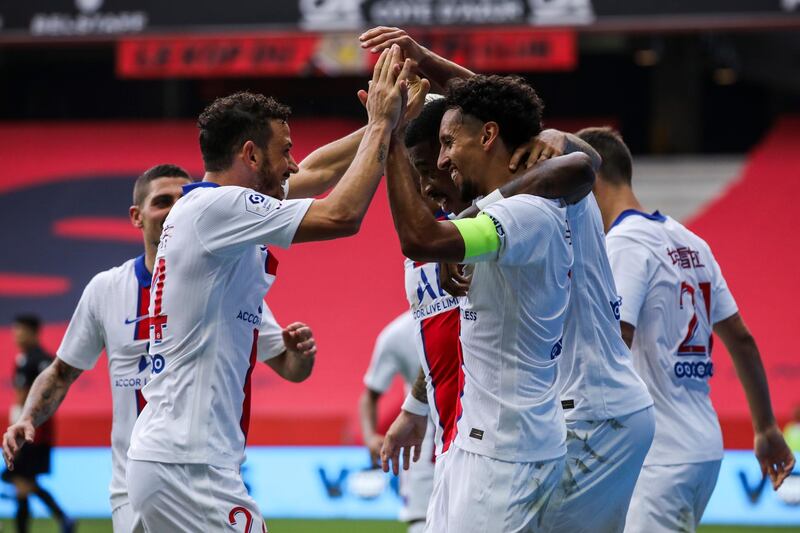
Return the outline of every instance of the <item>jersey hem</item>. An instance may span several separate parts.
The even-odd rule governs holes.
[[[179,456],[167,454],[156,450],[143,450],[135,451],[129,450],[128,459],[137,461],[163,463],[168,464],[201,464],[225,469],[238,470],[244,461],[236,461],[232,460],[227,462],[209,460],[207,456]]]
[[[648,397],[647,405],[641,405],[634,408],[620,408],[620,410],[609,410],[604,414],[600,416],[593,416],[589,413],[581,414],[579,408],[569,410],[565,410],[564,415],[566,421],[599,421],[608,420],[614,418],[622,417],[631,415],[647,409],[654,406],[654,402],[651,397]],[[577,414],[580,416],[573,416]]]
[[[555,460],[565,456],[567,452],[566,444],[561,444],[557,449],[549,453],[543,452],[529,455],[519,454],[516,455],[512,454],[500,453],[480,449],[474,446],[466,445],[457,438],[451,444],[450,449],[455,446],[464,451],[478,455],[484,456],[495,460],[512,463],[529,463]]]
[[[652,462],[645,460],[642,466],[678,466],[686,464],[694,464],[719,461],[723,459],[725,453],[720,453],[717,455],[705,457],[687,458],[680,458],[673,460],[659,459]]]

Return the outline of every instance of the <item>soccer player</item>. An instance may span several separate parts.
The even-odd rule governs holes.
[[[181,194],[181,186],[191,182],[190,174],[176,165],[164,164],[152,167],[137,178],[133,191],[133,203],[129,210],[131,223],[142,230],[145,251],[143,255],[94,276],[85,289],[53,362],[34,382],[20,419],[7,430],[3,442],[5,458],[10,467],[14,467],[14,458],[22,445],[33,440],[36,432],[55,412],[72,384],[84,371],[94,367],[103,349],[107,352],[113,406],[111,439],[112,455],[112,477],[109,489],[114,532],[131,532],[135,523],[130,507],[125,482],[126,454],[133,424],[143,405],[141,390],[149,374],[150,360],[147,355],[148,331],[147,313],[152,267],[163,220]]]
[[[376,429],[378,405],[381,397],[389,388],[397,375],[401,376],[409,391],[420,371],[420,365],[414,340],[415,334],[415,321],[409,312],[404,312],[387,325],[378,336],[368,369],[363,379],[365,387],[360,399],[359,408],[363,438],[368,449],[374,466],[379,464],[380,452],[383,442],[383,437]],[[421,533],[424,528],[427,508],[433,484],[433,424],[429,424],[422,448],[422,459],[401,475],[399,488],[403,503],[399,516],[399,520],[408,523],[408,533]]]
[[[421,445],[429,412],[436,429],[435,440],[437,456],[447,451],[455,435],[456,410],[458,397],[459,367],[459,315],[458,300],[445,292],[440,281],[440,263],[417,262],[405,259],[405,276],[406,292],[412,313],[418,324],[416,330],[418,354],[423,369],[405,403],[404,408],[386,435],[386,455],[393,459],[391,463],[395,474],[399,471],[398,456],[400,447],[407,449]],[[437,168],[437,160],[440,149],[438,137],[440,122],[446,110],[446,101],[440,95],[429,95],[429,99],[419,115],[409,123],[403,137],[411,163],[419,176],[420,190],[427,209],[441,220],[448,213],[466,211],[470,204],[462,200],[456,186],[447,171]],[[531,172],[521,178],[530,193],[556,198],[567,196],[585,196],[592,184],[588,179],[564,179],[562,175],[554,179],[546,172]],[[528,154],[527,168],[537,161],[544,150],[552,154],[555,150],[538,135],[531,142],[518,149],[512,157],[512,163]],[[431,202],[439,205],[439,211],[431,206]],[[403,468],[410,466],[405,462]]]
[[[619,314],[620,303],[606,252],[601,214],[594,196],[590,194],[578,202],[566,207],[574,258],[571,274],[571,288],[563,339],[563,350],[558,360],[558,389],[567,424],[567,462],[564,473],[548,510],[552,532],[575,533],[583,532],[622,533],[628,508],[643,462],[652,442],[655,426],[652,400],[646,386],[635,371],[630,351],[620,335]],[[548,137],[558,153],[584,152],[592,156],[594,169],[600,166],[600,157],[589,145],[569,134],[548,129]],[[508,185],[524,192],[526,179],[520,178]],[[481,204],[490,205],[488,196]]]
[[[148,308],[153,265],[164,220],[172,207],[182,194],[182,186],[191,183],[191,176],[177,165],[163,164],[150,168],[137,178],[133,190],[133,203],[129,210],[131,223],[142,231],[144,248],[143,254],[109,270],[97,274],[85,288],[54,361],[34,383],[22,414],[17,422],[8,428],[3,441],[5,459],[11,469],[15,467],[14,457],[23,444],[35,438],[36,430],[53,415],[73,383],[83,371],[93,368],[104,348],[107,355],[113,402],[111,443],[112,449],[112,477],[110,485],[110,499],[114,531],[127,533],[140,527],[131,509],[126,488],[126,455],[134,422],[144,405],[141,389],[149,379],[152,359],[148,354],[149,330]],[[285,358],[284,336],[298,328],[282,330],[275,322],[266,306],[259,329],[259,357],[279,373]],[[321,171],[317,166],[339,157],[338,148],[327,154],[324,147],[309,156],[305,171],[299,173],[300,183],[299,190],[320,188],[335,177]]]
[[[634,370],[629,350],[620,336],[617,295],[605,249],[601,216],[594,197],[589,195],[567,209],[575,256],[569,307],[564,335],[564,350],[559,360],[559,388],[567,422],[567,467],[551,508],[554,531],[575,532],[585,530],[608,532],[622,531],[626,514],[637,477],[653,436],[652,401],[644,384]],[[376,51],[396,43],[420,65],[420,69],[443,85],[450,78],[470,79],[474,73],[433,53],[417,43],[401,29],[380,27],[361,35],[365,47],[374,46]],[[528,165],[560,154],[581,151],[590,155],[596,169],[601,160],[592,148],[576,137],[553,130],[545,130],[540,136],[543,145],[533,150]],[[540,185],[532,187],[525,177],[519,177],[479,202],[484,208],[495,199],[519,193],[540,194]],[[388,440],[391,445],[398,436],[408,443],[413,417],[407,415],[389,430]],[[468,278],[461,277],[462,287],[454,287],[452,278],[443,283],[455,294],[464,296]],[[473,208],[460,216],[475,216],[479,210]],[[511,168],[515,168],[518,158],[514,155]]]
[[[390,134],[402,114],[411,62],[402,62],[399,47],[385,52],[376,64],[366,105],[369,119],[354,160],[330,195],[320,200],[282,200],[281,182],[298,169],[290,153],[292,144],[288,124],[289,109],[268,97],[243,92],[215,100],[199,117],[200,146],[206,171],[204,182],[183,188],[185,193],[165,221],[156,258],[150,307],[150,354],[153,360],[153,375],[143,392],[148,402],[135,425],[129,449],[127,479],[132,506],[142,517],[145,531],[223,531],[241,528],[267,529],[255,503],[246,491],[239,472],[249,423],[250,376],[257,353],[256,345],[262,298],[274,280],[273,246],[286,247],[293,243],[336,238],[356,234],[383,172]],[[287,353],[285,377],[301,381],[312,372],[315,350],[308,331],[297,330],[296,349]]]
[[[42,427],[35,439],[22,450],[14,465],[3,472],[2,479],[14,485],[16,492],[17,510],[15,518],[16,531],[20,533],[28,533],[30,514],[28,497],[32,494],[37,496],[48,508],[54,517],[60,524],[62,532],[67,533],[74,531],[74,523],[63,511],[49,492],[38,484],[36,476],[50,472],[51,451],[54,437],[54,428],[51,420]],[[13,329],[15,340],[21,351],[16,357],[13,383],[17,399],[11,410],[10,420],[13,424],[19,417],[32,385],[38,375],[47,369],[53,360],[52,356],[42,349],[39,339],[41,321],[36,315],[20,315],[15,318]]]
[[[718,420],[709,397],[709,379],[713,376],[712,332],[718,335],[730,353],[747,396],[755,432],[755,452],[764,475],[769,475],[776,489],[790,473],[795,461],[781,434],[772,412],[766,378],[756,343],[747,328],[708,244],[675,220],[656,211],[645,213],[632,188],[632,157],[619,134],[608,128],[590,128],[579,131],[578,136],[593,146],[603,159],[594,191],[603,215],[608,253],[621,302],[620,312],[623,337],[632,350],[636,370],[646,383],[655,403],[656,425],[655,436],[636,485],[627,518],[625,532],[695,531],[715,485],[723,454],[722,437]]]
[[[544,531],[543,512],[564,468],[565,428],[556,388],[556,359],[559,353],[569,293],[572,254],[565,209],[557,202],[524,194],[496,202],[473,220],[435,221],[416,193],[405,147],[400,139],[393,138],[386,175],[392,211],[404,255],[416,261],[476,262],[471,291],[460,309],[462,359],[455,440],[447,454],[429,507],[427,531]],[[531,87],[516,77],[476,76],[467,80],[453,80],[448,87],[446,112],[441,120],[439,167],[448,170],[465,201],[488,193],[512,179],[509,164],[513,151],[540,132],[541,102]],[[587,155],[573,154],[556,159],[549,165],[566,174],[593,175]]]

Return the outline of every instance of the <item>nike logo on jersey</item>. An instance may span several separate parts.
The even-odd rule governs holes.
[[[149,315],[143,315],[137,317],[133,319],[125,319],[125,324],[128,325],[140,322],[141,321],[149,318]]]

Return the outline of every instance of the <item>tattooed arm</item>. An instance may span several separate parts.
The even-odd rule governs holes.
[[[423,403],[428,404],[426,378],[424,370],[420,368],[418,375],[414,384],[411,391],[414,398]]]
[[[24,444],[33,442],[36,427],[40,426],[52,416],[63,400],[70,386],[80,375],[82,371],[56,358],[35,380],[30,389],[19,420],[8,428],[3,439],[3,455],[9,470],[13,470],[13,463],[14,459]]]

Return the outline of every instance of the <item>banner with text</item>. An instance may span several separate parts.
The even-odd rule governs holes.
[[[274,30],[291,31],[358,31],[377,25],[412,27],[438,26],[517,25],[616,28],[639,28],[708,29],[733,25],[744,27],[770,25],[784,26],[800,23],[800,0],[680,0],[668,2],[643,2],[639,0],[293,0],[266,2],[239,0],[197,3],[186,0],[155,1],[151,0],[42,0],[34,2],[10,1],[0,4],[0,40],[24,40],[48,38],[86,38],[112,40],[119,36],[183,31],[209,33],[240,31],[245,32]]]
[[[132,37],[121,39],[117,46],[117,74],[123,78],[272,76],[368,74],[377,56],[360,48],[356,33],[319,34],[313,33],[288,33],[260,35]],[[446,57],[475,70],[489,72],[519,72],[549,70],[570,70],[575,68],[577,55],[575,33],[570,30],[533,30],[522,28],[497,31],[481,30],[456,31],[452,30],[424,31],[417,36],[421,43]]]

